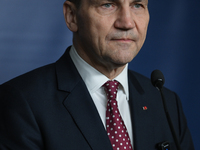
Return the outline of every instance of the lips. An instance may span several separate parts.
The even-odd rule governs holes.
[[[107,37],[108,40],[117,41],[126,41],[124,42],[137,41],[138,39],[138,37],[136,33],[130,31],[128,32],[120,32],[110,33]]]
[[[128,38],[115,38],[111,40],[116,41],[127,42],[131,42],[135,40],[134,39]]]

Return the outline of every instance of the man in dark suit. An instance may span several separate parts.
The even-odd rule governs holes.
[[[145,40],[149,19],[148,4],[148,0],[113,0],[109,1],[95,0],[73,0],[64,2],[64,14],[67,26],[73,33],[73,46],[69,47],[61,58],[57,62],[34,70],[5,83],[0,86],[0,150],[77,150],[81,149],[86,150],[98,150],[127,149],[124,145],[123,140],[128,140],[129,148],[137,150],[158,149],[158,144],[168,140],[172,150],[176,150],[173,137],[170,130],[165,114],[160,94],[147,78],[135,72],[128,70],[128,64],[137,54],[141,48]],[[191,137],[181,105],[180,98],[173,92],[165,88],[163,90],[166,99],[168,108],[177,137],[182,150],[192,150],[194,149]],[[119,82],[116,100],[118,104],[118,111],[124,131],[120,129],[120,133],[125,131],[125,137],[117,139],[115,135],[111,136],[109,130],[113,130],[107,120],[111,121],[107,115],[107,105],[108,101],[104,89],[104,85],[109,82]],[[116,147],[118,140],[122,140],[119,145],[120,147]],[[113,132],[119,137],[118,133],[119,129]]]

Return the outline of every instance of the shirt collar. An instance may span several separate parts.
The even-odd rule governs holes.
[[[74,46],[72,46],[70,50],[70,55],[78,71],[86,85],[88,89],[90,94],[94,93],[95,92],[100,88],[101,88],[103,84],[109,80],[111,80],[97,70],[90,65],[81,58],[76,51]],[[128,63],[123,70],[114,80],[117,80],[122,86],[127,98],[127,100],[129,99],[128,82],[128,78],[127,74],[128,68]]]

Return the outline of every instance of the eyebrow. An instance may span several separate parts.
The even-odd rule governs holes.
[[[135,2],[148,2],[148,0],[132,0]]]

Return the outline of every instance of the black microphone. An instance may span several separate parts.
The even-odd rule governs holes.
[[[160,90],[163,86],[165,82],[164,76],[160,70],[154,70],[151,74],[151,81],[153,85],[154,86]]]
[[[176,133],[173,126],[170,116],[168,112],[168,110],[166,104],[165,98],[163,93],[162,88],[165,82],[164,76],[160,70],[154,70],[151,74],[151,81],[153,85],[154,86],[160,91],[162,99],[164,109],[168,122],[172,135],[174,139],[175,145],[176,143],[177,150],[181,150],[180,145],[178,139],[176,135]]]

